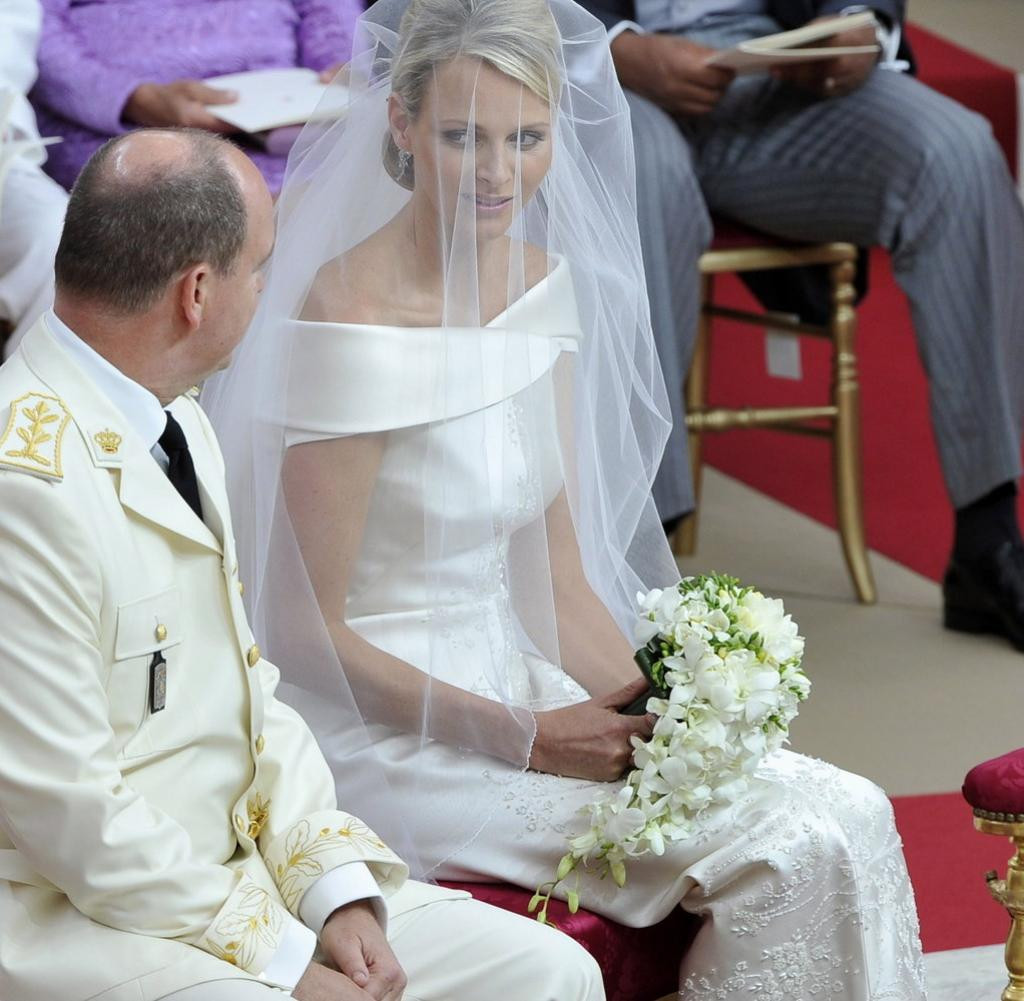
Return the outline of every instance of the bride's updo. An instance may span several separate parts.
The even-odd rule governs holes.
[[[392,92],[400,98],[409,116],[416,119],[436,67],[459,57],[480,59],[523,85],[551,105],[557,101],[561,81],[559,33],[546,0],[411,0],[400,24],[398,45],[391,72]],[[413,185],[413,170],[402,160],[398,147],[389,132],[384,143],[384,164],[388,173],[398,183],[411,191]]]

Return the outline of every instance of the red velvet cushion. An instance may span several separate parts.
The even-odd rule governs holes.
[[[548,910],[549,918],[593,955],[602,969],[608,1001],[653,1001],[678,989],[679,960],[697,932],[701,920],[678,909],[657,925],[642,929],[627,928],[609,919],[581,909],[573,916],[563,902],[552,899]],[[527,916],[527,907],[532,894],[518,887],[502,884],[443,882],[445,886],[469,891],[476,899]]]
[[[964,797],[973,808],[999,814],[1024,814],[1024,747],[975,766],[966,776],[962,789]]]

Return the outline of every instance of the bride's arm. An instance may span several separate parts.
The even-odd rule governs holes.
[[[523,717],[499,703],[429,677],[411,665],[370,644],[344,623],[347,589],[359,552],[384,443],[384,435],[361,435],[296,445],[286,452],[283,471],[285,501],[301,553],[321,611],[364,718],[413,733],[422,732],[429,697],[429,737],[521,764],[524,753]],[[629,762],[629,734],[649,729],[641,718],[617,716],[615,706],[633,701],[642,690],[633,685],[629,690],[562,709],[536,713],[537,733],[528,764],[537,770],[598,780],[616,779]]]
[[[633,661],[634,651],[586,579],[566,493],[564,488],[545,512],[552,571],[554,602],[562,667],[594,696],[604,696],[636,680],[640,670]]]
[[[516,717],[501,703],[486,699],[435,679],[365,640],[345,623],[346,591],[358,556],[383,445],[383,434],[368,434],[307,443],[289,447],[284,460],[283,477],[285,501],[302,558],[335,649],[364,718],[410,732],[421,732],[426,721],[431,738],[514,761],[523,757],[523,716]]]

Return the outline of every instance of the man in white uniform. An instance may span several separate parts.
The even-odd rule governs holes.
[[[35,116],[25,96],[34,83],[37,70],[35,57],[42,15],[38,0],[0,0],[0,325],[14,331],[3,348],[8,355],[22,335],[52,301],[53,287],[52,265],[67,200],[66,192],[43,172],[44,147],[29,147],[10,157],[5,176],[4,159],[14,145],[39,139]]]
[[[73,192],[57,259],[57,299],[0,371],[0,509],[0,610],[4,697],[0,702],[0,998],[9,1001],[266,1001],[290,996],[303,1001],[481,1001],[600,1001],[604,996],[596,963],[561,933],[443,889],[406,880],[406,866],[368,827],[336,805],[332,777],[303,721],[273,696],[279,672],[259,654],[244,613],[220,453],[209,424],[187,389],[227,363],[253,314],[273,240],[272,203],[257,169],[234,147],[205,133],[152,131],[114,139],[88,163]]]

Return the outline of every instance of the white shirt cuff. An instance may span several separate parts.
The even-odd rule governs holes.
[[[612,28],[608,29],[608,40],[609,46],[614,39],[627,30],[632,31],[638,34],[645,34],[644,30],[639,24],[627,20],[623,20],[614,25]]]
[[[328,919],[336,909],[358,900],[369,900],[373,907],[378,921],[386,932],[387,912],[379,886],[365,863],[356,861],[345,864],[326,873],[310,886],[303,896],[299,906],[299,914],[305,925],[319,935]]]
[[[910,67],[908,61],[897,59],[902,36],[901,24],[894,23],[890,28],[879,22],[876,27],[876,35],[881,51],[878,66],[882,68],[902,72],[908,71]],[[843,16],[873,10],[869,4],[855,4],[844,8],[839,12]]]
[[[259,979],[286,988],[290,993],[304,974],[312,959],[317,945],[317,936],[311,929],[293,918],[289,917],[280,945],[267,966],[259,975]]]

